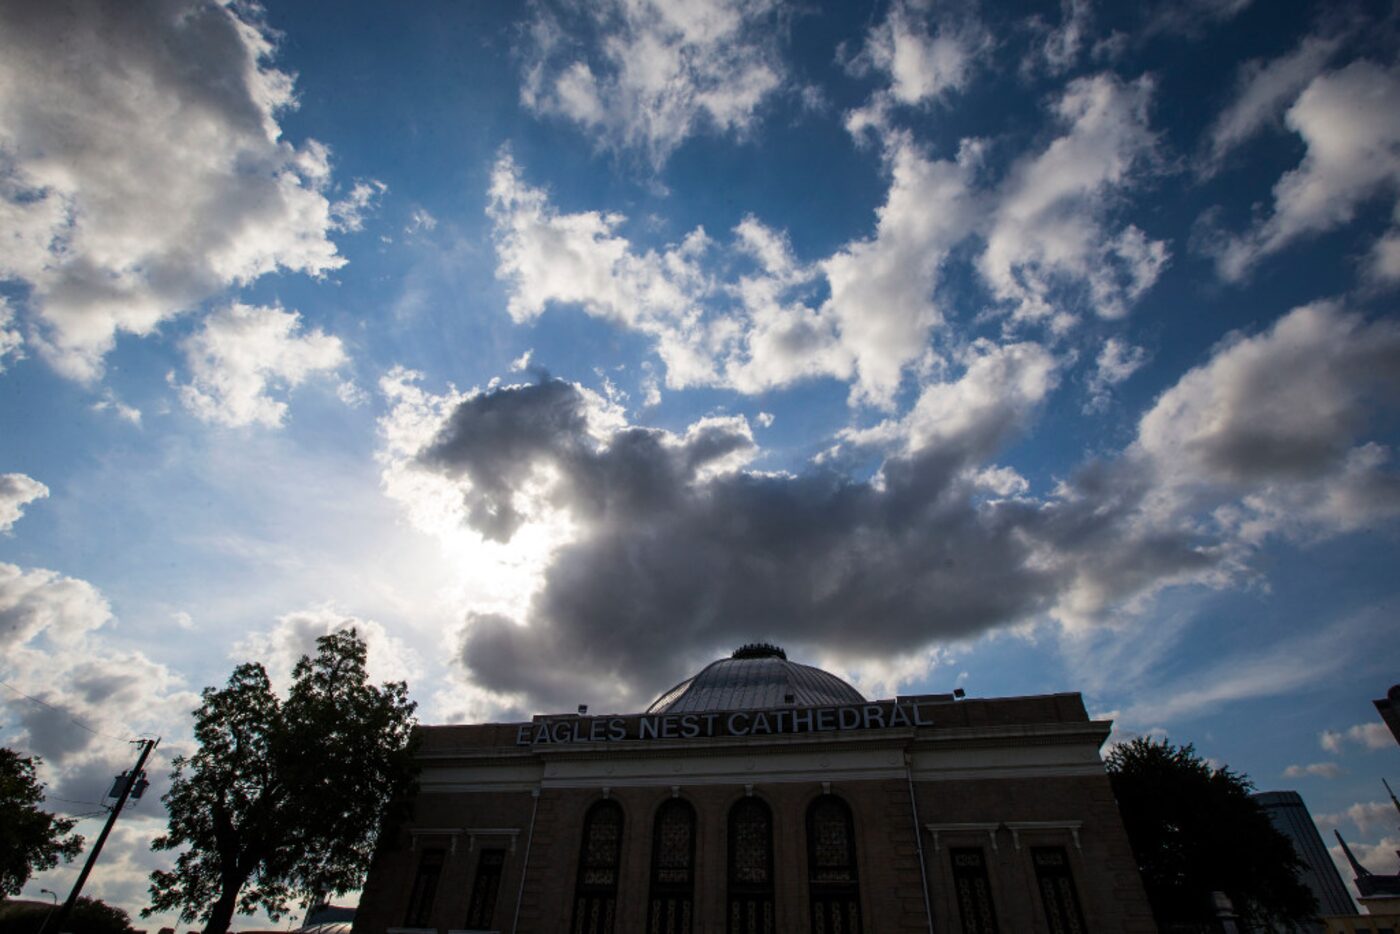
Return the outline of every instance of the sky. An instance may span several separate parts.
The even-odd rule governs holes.
[[[42,758],[52,808],[92,816],[139,735],[160,736],[149,795],[122,818],[87,891],[134,911],[143,906],[171,755],[190,750],[190,710],[242,660],[261,660],[280,687],[318,635],[353,625],[368,640],[371,677],[407,681],[422,723],[510,720],[561,710],[630,711],[738,644],[766,638],[877,697],[962,689],[981,698],[1076,690],[1120,738],[1169,737],[1271,789],[1291,788],[1376,871],[1396,872],[1400,831],[1379,779],[1400,777],[1397,747],[1370,704],[1400,678],[1400,475],[1394,452],[1400,436],[1400,15],[1391,3],[1215,0],[1139,3],[787,3],[776,0],[625,0],[411,4],[19,1],[0,7],[0,742]],[[35,876],[25,892],[67,891],[73,867]]]

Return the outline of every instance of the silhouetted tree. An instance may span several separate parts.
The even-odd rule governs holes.
[[[1285,926],[1315,917],[1317,909],[1315,898],[1299,877],[1302,865],[1290,840],[1275,828],[1264,810],[1249,796],[1254,788],[1248,777],[1224,767],[1214,768],[1196,754],[1193,745],[1175,746],[1168,742],[1141,738],[1115,746],[1105,762],[1157,923],[1199,923],[1213,918],[1212,891],[1226,892],[1242,919],[1261,928],[1273,922]]]
[[[64,934],[130,934],[134,931],[127,911],[90,898],[79,897],[64,927]],[[52,918],[54,906],[42,901],[16,901],[0,906],[0,934],[38,934]],[[56,932],[51,924],[46,930]]]
[[[318,638],[315,658],[303,656],[293,672],[294,683],[285,702],[277,698],[260,663],[238,665],[223,689],[206,688],[194,717],[198,752],[175,760],[171,791],[163,798],[171,813],[168,833],[152,842],[155,849],[188,848],[178,856],[175,870],[152,873],[152,904],[142,915],[177,909],[183,921],[203,920],[206,934],[224,934],[235,914],[265,910],[275,919],[290,909],[292,901],[353,890],[360,885],[389,804],[406,799],[415,771],[410,746],[414,707],[402,682],[373,686],[367,682],[365,644],[353,629]]]
[[[75,820],[56,816],[39,808],[44,799],[43,785],[36,777],[36,768],[43,761],[37,757],[23,757],[9,748],[0,748],[0,899],[18,894],[33,873],[53,868],[60,859],[71,860],[80,852],[83,837],[69,834],[76,824]]]

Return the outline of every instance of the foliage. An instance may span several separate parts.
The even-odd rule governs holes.
[[[226,932],[235,911],[251,914],[263,908],[276,920],[296,901],[353,890],[361,884],[380,827],[391,807],[409,797],[414,771],[411,740],[414,707],[402,682],[373,686],[366,681],[366,646],[353,629],[318,638],[315,658],[303,656],[293,672],[293,684],[285,702],[274,693],[264,668],[258,663],[239,664],[223,689],[206,688],[194,718],[198,752],[175,760],[171,790],[164,798],[170,813],[169,832],[153,841],[154,849],[182,849],[173,871],[152,873],[152,904],[142,915],[177,909],[183,921],[204,920],[207,934]]]
[[[1158,924],[1201,922],[1212,918],[1211,892],[1225,891],[1243,919],[1262,929],[1274,922],[1284,927],[1315,917],[1318,905],[1298,874],[1304,869],[1289,839],[1277,830],[1261,807],[1249,796],[1254,787],[1248,778],[1225,767],[1214,768],[1196,754],[1193,746],[1141,738],[1115,746],[1105,762],[1128,834]]]
[[[87,897],[79,897],[65,924],[66,934],[130,934],[133,930],[129,915],[124,910]],[[47,902],[38,901],[10,902],[0,907],[0,934],[40,934],[55,907]]]
[[[61,860],[72,860],[81,851],[82,837],[69,834],[77,822],[73,819],[61,818],[40,809],[44,797],[42,784],[36,777],[36,768],[43,761],[37,757],[22,757],[12,750],[0,747],[0,898],[17,895],[33,873],[53,868]]]

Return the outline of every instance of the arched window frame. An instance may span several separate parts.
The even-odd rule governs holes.
[[[665,800],[654,814],[647,930],[648,934],[689,934],[693,930],[697,819],[695,809],[687,800],[678,797]],[[662,860],[676,843],[669,833],[675,827],[668,827],[668,821],[679,821],[685,828],[684,854],[669,853],[673,857],[681,855],[681,859]]]
[[[571,929],[574,934],[612,934],[615,926],[619,874],[625,826],[625,816],[620,805],[610,799],[603,799],[593,804],[586,813],[583,821]],[[606,838],[594,836],[608,832],[603,822],[615,819],[617,829],[609,855],[606,850]]]
[[[772,934],[777,931],[774,874],[773,812],[766,802],[756,796],[745,796],[734,803],[729,810],[727,821],[727,887],[726,924],[728,934]],[[763,834],[760,864],[762,881],[740,877],[740,824],[749,814],[760,816],[766,825]]]
[[[854,816],[849,804],[837,795],[826,793],[815,798],[808,806],[805,820],[810,918],[812,931],[821,933],[839,931],[843,934],[860,934],[862,927],[859,880],[859,863]],[[841,834],[844,839],[844,854],[839,862],[832,862],[827,854],[824,858],[819,851],[822,830],[818,825],[825,809],[827,818],[834,817],[839,821]]]

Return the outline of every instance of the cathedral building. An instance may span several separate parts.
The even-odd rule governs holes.
[[[870,701],[836,675],[788,660],[780,648],[764,644],[743,647],[661,695],[645,712],[625,715],[541,715],[528,722],[422,727],[419,750],[422,772],[411,818],[381,840],[355,920],[355,934],[448,934],[452,932],[726,934],[805,932],[856,934],[1152,932],[1156,929],[1099,753],[1111,723],[1089,718],[1078,694],[982,699],[929,694]]]

